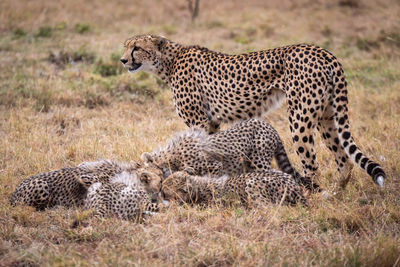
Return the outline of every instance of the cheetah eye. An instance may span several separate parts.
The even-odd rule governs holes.
[[[146,54],[150,54],[150,52],[142,48],[143,47],[134,46],[132,50],[132,55],[134,51],[135,52],[138,51],[145,52]]]

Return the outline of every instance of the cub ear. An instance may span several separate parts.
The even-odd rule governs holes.
[[[194,168],[190,167],[187,167],[183,170],[190,175],[195,175],[195,171]]]
[[[152,163],[153,161],[153,159],[150,153],[146,152],[144,152],[141,156],[141,160],[146,163]]]
[[[150,183],[150,179],[149,175],[145,173],[141,173],[139,177],[140,181],[145,184],[149,184]]]
[[[87,189],[93,184],[97,182],[99,182],[97,176],[90,175],[86,175],[84,174],[77,178],[78,183],[80,183],[83,187]]]

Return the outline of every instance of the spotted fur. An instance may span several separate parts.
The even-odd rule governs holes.
[[[151,177],[153,182],[159,184],[161,179],[162,173],[158,168],[144,167],[139,163],[125,163],[108,160],[101,160],[94,162],[85,162],[75,167],[65,168],[33,176],[26,179],[19,184],[11,197],[10,202],[13,206],[18,205],[27,205],[32,206],[39,210],[56,206],[75,207],[79,207],[83,205],[87,194],[88,189],[92,184],[97,183],[123,182],[126,175],[131,181],[135,181],[137,187],[139,186],[145,190],[149,187],[155,187],[149,183],[149,177]]]
[[[154,165],[164,170],[165,176],[177,171],[190,170],[197,175],[209,175],[215,177],[219,177],[225,175],[237,175],[248,172],[267,170],[271,169],[271,162],[274,157],[280,169],[284,172],[294,176],[300,184],[304,185],[311,190],[311,184],[294,170],[288,158],[278,133],[272,126],[265,122],[255,119],[250,119],[238,123],[229,129],[209,136],[203,129],[188,130],[169,141],[167,145],[151,153],[145,153],[142,157],[147,164]],[[318,185],[313,185],[317,189]]]
[[[182,171],[174,173],[163,181],[161,189],[164,199],[169,200],[173,199],[181,202],[203,204],[209,204],[226,196],[238,196],[242,203],[247,206],[262,205],[269,203],[293,205],[301,203],[307,207],[307,202],[303,195],[300,187],[296,182],[291,175],[275,170],[271,169],[260,172],[252,172],[240,175],[224,176],[217,178],[211,178],[208,176],[194,176]]]
[[[158,199],[148,195],[146,191],[136,185],[136,181],[130,182],[129,178],[119,182],[102,183],[100,182],[95,183],[88,189],[88,193],[84,205],[85,209],[91,209],[95,211],[94,216],[103,217],[115,217],[128,220],[140,218],[144,214],[151,212],[157,212],[159,208],[157,203]]]
[[[350,129],[348,114],[347,84],[342,66],[335,56],[326,50],[317,46],[304,44],[287,46],[239,55],[230,55],[216,52],[196,46],[185,46],[158,36],[142,35],[130,38],[124,42],[126,49],[121,60],[131,73],[141,70],[151,71],[157,75],[171,87],[175,106],[178,114],[188,126],[202,127],[214,133],[222,122],[241,120],[261,115],[275,107],[285,98],[287,99],[290,128],[295,149],[301,160],[305,178],[314,179],[318,169],[314,147],[314,133],[317,128],[322,135],[325,143],[334,155],[341,178],[342,187],[346,185],[350,177],[352,165],[349,159],[367,172],[378,185],[383,186],[386,175],[381,166],[364,155],[354,142]]]

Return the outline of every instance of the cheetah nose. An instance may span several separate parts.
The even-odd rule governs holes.
[[[124,64],[125,64],[129,61],[126,59],[120,59],[120,61]]]

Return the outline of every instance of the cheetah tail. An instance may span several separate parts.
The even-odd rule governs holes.
[[[275,152],[274,156],[278,165],[279,169],[285,173],[296,176],[299,175],[300,175],[292,166],[290,162],[286,152],[284,148],[283,144],[280,139],[279,142],[279,143]]]
[[[299,173],[295,170],[290,162],[290,161],[283,145],[282,141],[279,138],[279,142],[278,145],[274,154],[274,157],[280,170],[285,173],[292,175],[298,184],[305,186],[308,190],[311,190],[319,192],[321,190],[319,185],[315,183],[309,183],[311,182],[307,179],[306,179]]]
[[[355,143],[350,130],[350,126],[348,116],[347,82],[345,80],[345,76],[342,68],[339,63],[338,66],[333,72],[333,96],[334,120],[338,133],[338,137],[334,141],[342,146],[346,154],[351,160],[368,173],[379,187],[383,187],[386,175],[381,166],[370,159],[362,153]]]

